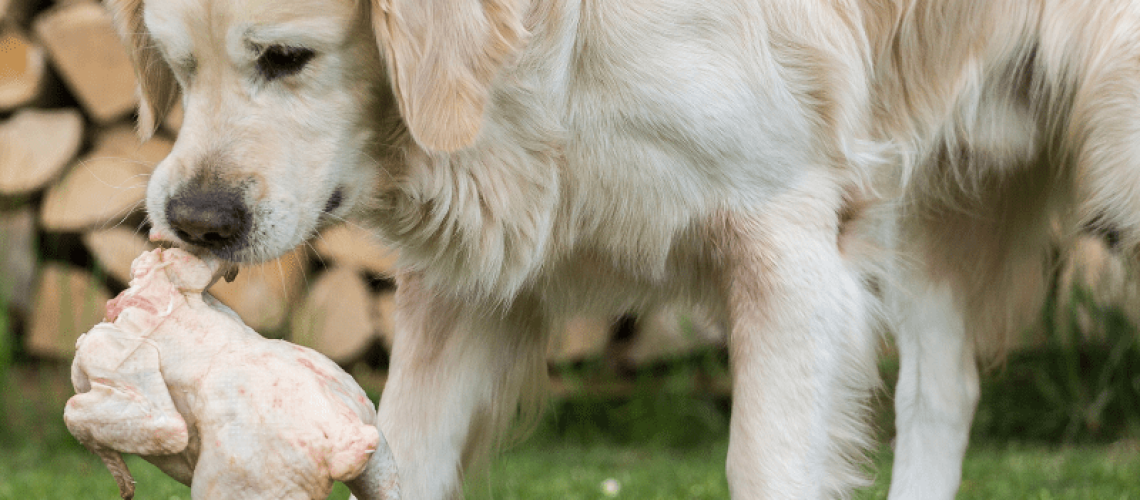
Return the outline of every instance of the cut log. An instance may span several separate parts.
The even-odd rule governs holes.
[[[73,109],[53,110],[23,109],[0,126],[0,194],[13,195],[28,193],[42,188],[57,177],[78,152],[82,142],[83,132],[83,120],[79,112]]]
[[[292,341],[315,349],[341,365],[354,361],[364,354],[374,338],[374,330],[369,313],[371,299],[367,285],[355,270],[347,267],[336,267],[321,275],[315,282],[305,300],[292,319]]]
[[[38,0],[0,0],[0,20],[9,25],[27,25],[33,12],[37,8]]]
[[[145,171],[149,172],[170,153],[173,145],[172,141],[162,136],[156,136],[145,142],[141,142],[133,127],[124,125],[119,125],[101,131],[95,141],[95,148],[99,156],[120,158],[142,163]]]
[[[37,17],[33,27],[36,35],[46,48],[50,59],[85,110],[96,122],[107,123],[131,112],[136,107],[136,82],[130,59],[115,31],[110,13],[98,2],[74,2],[61,4]]]
[[[10,29],[0,33],[0,111],[7,111],[32,102],[41,92],[45,79],[46,58],[43,49],[29,41],[26,37],[14,30]]]
[[[373,299],[373,306],[371,312],[371,318],[374,331],[386,349],[390,352],[393,344],[395,333],[395,294],[394,290],[385,290]]]
[[[130,267],[133,260],[142,253],[153,249],[154,245],[150,243],[144,235],[134,229],[120,226],[104,230],[92,231],[84,234],[82,238],[85,245],[109,276],[123,284],[128,284],[132,276]]]
[[[54,231],[77,231],[95,228],[113,227],[130,215],[132,211],[140,208],[145,197],[146,173],[140,170],[136,164],[112,158],[100,157],[90,157],[74,166],[65,178],[49,190],[43,202],[41,221],[46,229]]]
[[[611,338],[613,322],[610,318],[588,317],[579,317],[571,320],[563,331],[554,335],[549,346],[547,356],[549,363],[564,363],[584,360],[602,355]]]
[[[210,288],[210,293],[238,313],[245,323],[262,334],[271,334],[283,326],[291,310],[291,305],[300,297],[303,284],[305,259],[303,252],[298,250],[274,261],[252,266],[243,266],[233,283],[219,282]]]
[[[33,355],[61,359],[69,359],[74,355],[76,339],[104,318],[105,304],[112,297],[102,284],[88,271],[68,265],[48,262],[43,267],[36,288],[33,313],[30,319],[30,327],[26,342],[27,351]]]
[[[701,347],[725,345],[727,335],[700,311],[671,307],[666,307],[639,318],[637,332],[633,339],[617,351],[618,362],[626,366],[635,367],[686,355]]]
[[[34,212],[29,206],[9,212],[0,212],[0,304],[5,304],[22,315],[27,315],[31,312],[37,257]],[[0,306],[0,314],[5,314],[4,308]]]
[[[376,274],[391,276],[394,271],[397,258],[397,253],[385,247],[366,229],[354,223],[348,223],[331,227],[321,231],[320,235],[315,238],[313,243],[321,258],[329,260],[336,264],[364,269]]]
[[[77,231],[114,227],[134,211],[141,209],[145,198],[146,183],[155,164],[167,155],[173,145],[168,140],[157,138],[141,145],[128,127],[118,127],[105,132],[97,141],[95,150],[71,168],[61,181],[48,190],[41,209],[41,223],[46,229],[54,231]]]

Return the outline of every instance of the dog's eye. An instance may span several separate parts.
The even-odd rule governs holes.
[[[268,81],[278,78],[295,74],[301,71],[308,62],[315,56],[315,52],[306,48],[292,47],[280,45],[271,45],[264,49],[257,59],[257,68]]]

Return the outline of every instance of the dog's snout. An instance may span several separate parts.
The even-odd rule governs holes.
[[[169,199],[166,206],[166,216],[169,224],[179,238],[187,243],[212,250],[231,249],[238,246],[245,237],[251,224],[250,213],[244,202],[240,190],[198,186],[189,186]]]

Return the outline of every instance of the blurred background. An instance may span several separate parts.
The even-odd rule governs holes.
[[[93,0],[0,0],[0,498],[115,498],[114,482],[98,461],[71,438],[62,424],[62,405],[73,392],[67,375],[76,338],[102,319],[104,303],[127,286],[130,260],[150,247],[142,204],[149,172],[169,151],[179,126],[179,113],[173,113],[153,140],[141,145],[134,134],[135,83],[130,63],[101,4]],[[534,437],[509,451],[485,472],[471,478],[470,498],[728,498],[723,469],[731,391],[724,335],[698,311],[666,308],[640,317],[580,318],[552,340],[549,353],[552,384],[550,408]],[[1058,248],[1050,296],[1039,318],[1010,357],[987,372],[964,476],[962,498],[1140,498],[1140,346],[1137,341],[1140,288],[1114,246],[1114,234],[1089,234]],[[220,284],[211,291],[261,334],[313,347],[347,368],[375,400],[383,388],[392,333],[393,282],[389,279],[395,256],[352,222],[328,229],[289,256],[242,271],[234,282]],[[889,478],[893,424],[891,393],[897,368],[889,338],[884,339],[881,366],[885,386],[875,401],[875,431],[882,446],[872,451],[867,467],[875,482],[861,497],[883,498]],[[188,498],[188,490],[139,460],[131,461],[141,497]],[[348,497],[342,488],[333,497]]]

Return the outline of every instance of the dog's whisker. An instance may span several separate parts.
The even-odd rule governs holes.
[[[351,224],[349,220],[341,216],[339,216],[333,213],[322,210],[319,215],[329,219],[334,220],[340,223]]]
[[[89,164],[90,160],[85,160],[78,163],[77,168],[82,168],[88,171],[97,182],[99,182],[105,186],[114,189],[134,189],[140,187],[146,187],[146,182],[140,185],[136,184],[126,185],[123,184],[115,185],[110,182],[99,175],[95,169]],[[129,176],[123,180],[128,181],[141,178],[144,179],[149,179],[150,174],[142,173],[138,173]]]
[[[301,254],[303,251],[307,257],[308,247],[312,248],[307,241],[303,241],[301,247],[301,252],[296,252],[291,256],[294,261],[303,282],[304,290],[308,290],[310,287],[309,279],[306,270],[306,266]]]
[[[329,245],[328,241],[320,231],[316,231],[312,237],[306,240],[306,243],[314,239],[318,239],[323,242],[327,245]],[[310,244],[314,252],[320,257],[320,253],[315,247]]]
[[[285,294],[285,299],[290,300],[295,297],[289,297],[290,289],[287,285],[285,271],[283,262],[285,259],[278,258],[275,261],[278,273],[278,280],[283,294]],[[293,257],[296,258],[295,254]]]
[[[115,215],[113,215],[101,225],[100,230],[106,230],[116,228],[125,223],[130,218],[132,214],[136,213],[137,208],[145,203],[145,200],[141,200],[122,210],[124,213],[117,223],[111,226],[107,225],[114,219]]]
[[[157,163],[150,161],[146,161],[131,157],[110,155],[102,155],[100,156],[89,157],[85,159],[85,161],[104,160],[114,160],[122,163],[126,163],[144,166],[152,170],[157,166]]]
[[[302,244],[305,249],[306,253],[311,252],[313,256],[317,259],[321,266],[322,267],[328,267],[327,261],[324,261],[323,257],[313,244],[311,243],[311,239],[307,239],[302,242]],[[320,237],[319,233],[316,237]],[[306,282],[307,285],[307,279]]]
[[[138,223],[135,228],[133,232],[134,236],[148,236],[143,234],[142,234],[145,227],[146,227],[147,223],[145,217],[144,220]]]

